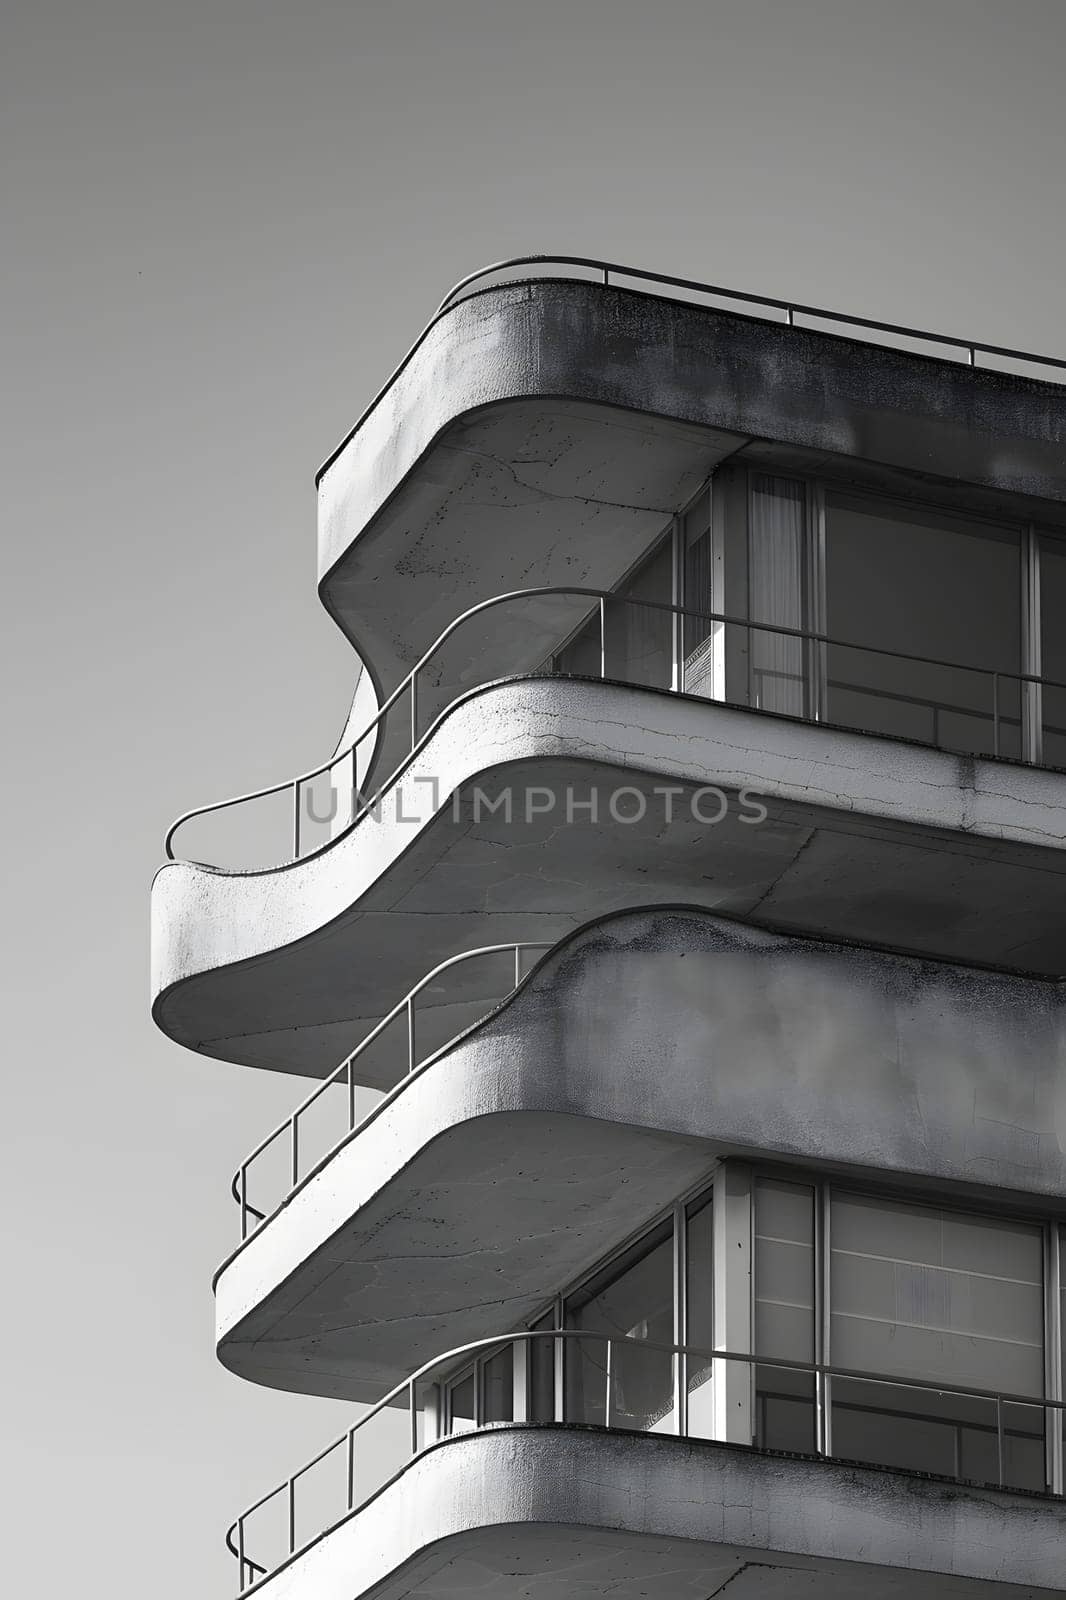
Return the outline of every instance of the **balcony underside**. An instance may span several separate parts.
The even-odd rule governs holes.
[[[462,302],[436,323],[406,368],[323,474],[319,494],[319,589],[327,607],[388,691],[436,636],[465,606],[513,588],[560,584],[612,587],[724,457],[743,447],[766,468],[818,470],[911,493],[920,480],[923,494],[959,508],[1023,516],[1030,496],[1032,516],[1044,523],[1066,522],[1061,435],[1061,388],[1051,385],[674,301],[587,283],[546,282],[492,289]],[[471,633],[471,656],[490,666],[495,648],[504,671],[519,668],[514,642]]]
[[[379,820],[367,817],[317,856],[276,870],[236,875],[181,862],[164,866],[153,885],[154,1015],[176,1041],[223,1059],[316,1075],[332,1069],[376,1020],[438,961],[474,946],[517,939],[554,941],[594,917],[637,904],[695,903],[782,928],[1044,975],[1066,972],[1066,933],[1061,912],[1066,862],[1061,827],[1062,775],[966,757],[682,697],[581,680],[533,679],[492,686],[455,705],[385,798]],[[692,817],[691,794],[703,785],[719,785],[727,797],[726,815],[716,826]],[[745,787],[762,795],[769,814],[760,826],[747,823],[735,797]],[[567,825],[565,793],[582,802],[596,786],[601,818],[575,808]],[[627,821],[610,816],[609,798],[620,785],[641,793],[618,806]],[[524,806],[531,790],[555,803],[527,821]],[[513,793],[512,820],[489,807],[509,787]],[[669,823],[659,788],[680,785]],[[703,817],[722,810],[714,797],[700,805]],[[644,796],[644,819],[629,822]]]
[[[729,1600],[891,1600],[1028,1600],[1060,1593],[1066,1546],[1061,1507],[1053,1502],[923,1480],[895,1473],[767,1455],[719,1445],[557,1428],[498,1430],[448,1442],[422,1455],[372,1501],[262,1583],[258,1592],[272,1600],[403,1600],[448,1600],[456,1594],[477,1594],[481,1600],[551,1600],[578,1593],[592,1600],[706,1600],[728,1586]]]
[[[512,1001],[427,1066],[338,1149],[221,1270],[216,1287],[220,1358],[237,1374],[274,1386],[370,1401],[440,1351],[520,1323],[710,1170],[719,1156],[748,1154],[942,1189],[954,1198],[995,1192],[997,1203],[1055,1199],[1066,1190],[1066,1118],[1058,1066],[1066,1049],[1066,997],[1058,985],[796,940],[688,910],[631,913],[585,929],[546,959]]]

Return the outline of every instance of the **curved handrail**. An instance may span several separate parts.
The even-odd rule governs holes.
[[[473,271],[452,286],[431,318],[334,450],[327,457],[315,475],[316,486],[369,418],[443,315],[470,296],[463,291],[480,292],[511,283],[546,281],[553,275],[536,269],[551,267],[573,267],[599,274],[599,288],[623,288],[642,283],[699,294],[784,313],[784,326],[794,327],[797,315],[861,331],[890,334],[945,348],[967,352],[969,366],[978,367],[977,355],[1020,361],[1057,372],[1066,370],[1066,360],[857,316],[787,300],[735,290],[669,274],[658,273],[605,260],[573,255],[534,254],[503,259]],[[509,279],[498,285],[490,281],[503,272],[511,272],[531,268],[528,278]],[[611,277],[632,280],[626,284],[611,283]],[[581,278],[572,281],[597,283],[595,279]]]
[[[470,619],[499,606],[550,596],[588,600],[590,617],[598,605],[600,634],[600,680],[607,680],[607,607],[634,607],[671,616],[680,623],[688,620],[765,635],[861,653],[869,656],[976,675],[992,681],[991,716],[995,726],[997,756],[999,723],[1006,720],[999,708],[999,684],[1005,682],[1066,690],[1066,683],[1037,675],[957,662],[840,639],[819,631],[759,621],[732,613],[697,609],[623,595],[617,592],[581,586],[539,586],[506,592],[471,605],[446,626],[384,702],[352,745],[326,762],[294,778],[218,802],[207,803],[183,813],[169,828],[163,845],[168,859],[175,860],[173,845],[178,830],[188,821],[290,789],[294,797],[294,860],[306,860],[322,852],[353,828],[375,805],[412,755],[423,745],[450,707],[443,709],[420,735],[418,729],[418,677],[442,646]],[[359,805],[341,833],[309,850],[300,851],[298,816],[302,786],[347,760],[357,763],[359,747],[382,732],[384,720],[406,694],[411,694],[410,742],[396,769],[389,773],[368,799],[358,794]],[[673,639],[672,692],[686,692],[678,677],[682,663],[677,638]],[[944,706],[973,714],[972,708]],[[792,713],[807,722],[814,717]],[[455,704],[468,690],[457,692]],[[886,690],[888,698],[901,698]]]
[[[295,1488],[300,1479],[330,1455],[343,1448],[346,1454],[348,1491],[344,1520],[376,1494],[393,1475],[387,1471],[381,1483],[357,1503],[354,1488],[355,1439],[361,1430],[399,1401],[405,1402],[410,1420],[409,1452],[400,1471],[425,1449],[453,1436],[444,1431],[420,1444],[418,1440],[419,1385],[434,1376],[446,1378],[481,1353],[529,1345],[535,1340],[550,1341],[554,1350],[571,1340],[604,1347],[603,1422],[590,1425],[612,1428],[613,1394],[612,1375],[620,1369],[614,1355],[627,1349],[670,1356],[672,1364],[696,1361],[713,1367],[716,1362],[802,1375],[818,1379],[877,1384],[884,1387],[989,1403],[995,1407],[995,1425],[967,1424],[997,1435],[998,1487],[1006,1487],[1004,1406],[1017,1406],[1042,1412],[1047,1427],[1047,1412],[1066,1416],[1066,1401],[1046,1395],[1021,1394],[808,1361],[649,1340],[576,1329],[551,1329],[513,1332],[474,1340],[433,1358],[395,1386],[348,1429],[278,1485],[245,1508],[225,1532],[226,1546],[239,1561],[241,1593],[246,1567],[265,1575],[269,1571],[246,1554],[244,1534],[247,1520],[282,1493],[288,1500],[289,1560],[327,1531],[324,1527],[298,1548],[295,1536]],[[555,1419],[563,1423],[588,1420],[567,1417],[565,1388],[561,1394],[556,1380]],[[685,1401],[675,1407],[675,1436],[688,1437]],[[499,1424],[475,1417],[474,1431]],[[686,1396],[687,1384],[677,1380],[674,1395]],[[527,1386],[532,1363],[526,1362]]]
[[[351,746],[318,766],[292,778],[218,802],[213,802],[193,808],[182,814],[169,828],[164,841],[164,849],[168,859],[176,860],[172,847],[175,835],[179,828],[196,817],[223,810],[250,800],[261,799],[288,789],[294,789],[323,775],[341,760],[351,756],[416,682],[418,673],[428,664],[438,649],[471,617],[494,606],[515,600],[547,595],[567,595],[609,598],[606,592],[593,589],[542,587],[508,592],[477,603],[453,619],[423,654],[400,683],[384,701],[371,721]]]
[[[419,1071],[428,1066],[455,1042],[453,1038],[440,1045],[422,1061],[416,1061],[415,999],[447,970],[485,956],[509,954],[513,957],[513,984],[506,994],[491,1002],[490,1010],[512,996],[531,971],[522,972],[523,956],[534,949],[543,953],[553,948],[552,941],[511,941],[465,951],[439,962],[381,1019],[331,1074],[323,1080],[247,1156],[234,1174],[229,1191],[240,1208],[240,1236],[242,1244],[249,1237],[248,1216],[255,1218],[257,1227],[277,1214],[296,1190],[304,1185],[355,1131],[389,1105]],[[407,1034],[408,1066],[405,1074],[363,1120],[355,1120],[355,1062],[405,1012],[408,1020]],[[299,1167],[298,1119],[331,1087],[344,1081],[347,1089],[347,1128],[302,1178]],[[251,1164],[288,1130],[290,1141],[290,1185],[274,1210],[263,1213],[250,1204],[246,1190]]]

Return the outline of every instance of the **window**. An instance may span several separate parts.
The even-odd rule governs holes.
[[[1041,676],[1054,681],[1040,689],[1042,732],[1041,760],[1050,765],[1066,769],[1066,687],[1057,687],[1066,684],[1066,536],[1043,535],[1039,540],[1040,645]]]
[[[1019,532],[906,506],[831,492],[825,498],[826,634],[837,643],[826,649],[826,717],[832,721],[971,753],[1021,755],[1021,540]]]
[[[1066,534],[1037,533],[1027,526],[789,476],[724,465],[678,523],[684,607],[717,609],[739,618],[731,624],[684,623],[685,692],[709,695],[785,715],[821,720],[970,754],[1004,756],[1066,766],[1066,587]],[[1025,677],[1055,679],[1064,687],[1040,690],[1023,682]]]
[[[987,1482],[998,1481],[1000,1445],[1006,1483],[1042,1489],[1045,1479],[1042,1407],[1005,1403],[998,1420],[996,1401],[952,1393],[952,1387],[1042,1396],[1044,1387],[1043,1237],[1040,1227],[836,1192],[830,1202],[830,1365],[920,1381],[915,1386],[832,1379],[831,1433],[832,1454]]]
[[[775,1357],[794,1362],[816,1361],[815,1313],[814,1192],[809,1186],[764,1179],[756,1182],[754,1200],[754,1353],[761,1358]],[[816,1448],[815,1383],[813,1376],[761,1360],[755,1370],[755,1441],[765,1447],[811,1452]]]
[[[674,617],[670,608],[673,601],[673,540],[668,534],[623,580],[605,606],[603,664],[607,678],[643,686],[666,689],[673,688],[673,661]],[[601,610],[597,603],[592,613],[548,660],[551,672],[597,677],[601,676]]]
[[[753,623],[774,624],[774,628],[751,628],[749,641],[751,681],[750,702],[758,708],[798,716],[808,715],[811,688],[805,667],[806,641],[781,630],[809,628],[807,594],[807,525],[805,484],[792,480],[754,472],[751,477],[749,520],[749,615]]]
[[[601,1336],[566,1340],[566,1412],[568,1420],[601,1423],[608,1419],[613,1426],[650,1431],[672,1417],[674,1405],[674,1358],[669,1349],[675,1342],[674,1291],[674,1242],[672,1221],[565,1303],[565,1327]],[[610,1377],[608,1384],[608,1351],[605,1336],[635,1344],[612,1343]],[[639,1349],[640,1340],[666,1346],[667,1350]],[[674,1431],[672,1422],[662,1431]]]
[[[493,1422],[514,1420],[514,1346],[509,1343],[487,1351],[452,1377],[442,1389],[442,1432],[451,1435],[466,1432]]]
[[[604,1425],[833,1457],[1030,1490],[1063,1489],[1063,1412],[1046,1402],[1061,1395],[1066,1367],[1066,1228],[849,1190],[825,1181],[757,1172],[745,1161],[728,1160],[717,1167],[714,1183],[670,1212],[530,1327],[546,1337],[492,1346],[443,1384],[440,1418],[446,1434],[512,1420]]]

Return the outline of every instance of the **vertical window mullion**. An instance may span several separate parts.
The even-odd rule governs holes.
[[[683,517],[675,515],[672,525],[672,557],[671,602],[674,609],[671,620],[671,687],[675,693],[684,690],[684,632],[685,620],[682,612],[687,602],[685,592],[685,522]]]
[[[815,1361],[822,1365],[829,1365],[831,1360],[831,1284],[830,1280],[831,1220],[831,1189],[828,1183],[818,1183],[815,1192],[816,1213],[815,1218]],[[816,1397],[817,1449],[820,1454],[828,1456],[832,1454],[831,1380],[826,1373],[818,1373],[815,1388]]]
[[[1040,581],[1040,540],[1036,530],[1031,523],[1023,536],[1022,584],[1022,672],[1038,679],[1042,674],[1041,604]],[[1023,683],[1020,698],[1022,719],[1021,752],[1023,759],[1035,763],[1042,762],[1043,709],[1041,684]]]
[[[677,1347],[687,1344],[687,1231],[685,1207],[680,1203],[675,1205],[673,1216],[674,1238],[674,1342]],[[678,1350],[674,1358],[674,1384],[676,1431],[682,1437],[687,1434],[687,1358]]]
[[[822,484],[816,482],[808,484],[807,505],[807,560],[808,590],[805,627],[820,634],[826,633],[826,584],[825,491]],[[808,716],[815,721],[824,721],[827,714],[827,670],[826,647],[819,642],[809,641],[807,650],[809,683]]]
[[[1060,1225],[1053,1220],[1046,1229],[1045,1242],[1045,1350],[1046,1396],[1052,1400],[1062,1400],[1065,1387],[1062,1311],[1062,1254]],[[1052,1493],[1064,1493],[1063,1428],[1063,1411],[1049,1408],[1045,1413],[1047,1468],[1047,1483]]]

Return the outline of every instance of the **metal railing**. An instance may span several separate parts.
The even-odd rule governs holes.
[[[801,303],[747,292],[583,256],[538,254],[505,259],[479,269],[460,280],[449,290],[435,313],[354,424],[318,470],[316,484],[359,431],[420,348],[441,317],[470,296],[511,284],[557,281],[590,282],[606,289],[646,289],[695,306],[718,300],[745,307],[745,314],[759,316],[787,327],[829,332],[838,327],[867,343],[890,349],[900,348],[875,337],[881,335],[914,343],[919,352],[942,357],[945,351],[958,351],[961,364],[998,372],[1004,368],[985,366],[989,359],[1032,367],[1043,381],[1064,383],[1065,359],[851,315]]]
[[[421,1451],[445,1439],[503,1423],[551,1423],[620,1429],[760,1448],[754,1403],[772,1373],[785,1385],[782,1397],[797,1399],[797,1379],[808,1382],[810,1407],[892,1417],[948,1427],[960,1436],[953,1473],[926,1475],[1002,1488],[1025,1487],[1011,1467],[1012,1446],[1047,1444],[1061,1429],[1066,1401],[788,1359],[570,1330],[546,1330],[480,1339],[433,1359],[394,1388],[336,1440],[242,1512],[226,1532],[226,1545],[238,1562],[240,1591],[255,1584],[369,1501]],[[333,1478],[320,1489],[315,1514],[310,1520],[299,1496],[315,1470],[328,1461]],[[977,1479],[962,1472],[961,1435],[968,1435],[993,1470]],[[486,1404],[485,1364],[495,1362],[503,1369],[493,1405]],[[876,1385],[881,1394],[838,1398],[848,1384]],[[458,1415],[454,1404],[458,1380],[472,1378],[469,1398]],[[817,1443],[818,1432],[812,1422],[812,1449],[789,1453],[839,1460]],[[917,1400],[906,1406],[907,1395],[943,1401],[942,1414]],[[271,1527],[251,1521],[270,1506]],[[876,1453],[845,1458],[878,1466]],[[949,1402],[970,1405],[969,1414],[952,1414]],[[885,1403],[889,1393],[899,1393],[901,1406]]]
[[[811,721],[829,720],[819,684],[930,712],[929,728],[905,734],[916,742],[961,752],[1039,760],[1038,750],[1026,749],[1023,731],[1028,721],[1042,727],[1039,697],[1043,690],[1066,691],[1066,684],[1036,675],[977,666],[839,639],[818,631],[768,623],[729,613],[683,607],[590,588],[548,586],[507,592],[472,605],[446,627],[389,696],[353,744],[320,766],[284,782],[192,809],[178,818],[165,835],[165,854],[174,860],[177,833],[192,821],[288,793],[289,861],[316,855],[378,805],[382,795],[452,707],[475,690],[501,678],[495,669],[481,680],[443,688],[428,681],[432,667],[442,673],[442,650],[461,628],[490,611],[544,600],[576,602],[571,626],[562,626],[559,646],[532,669],[535,675],[582,676],[713,698]],[[913,689],[829,678],[825,666],[830,651],[871,662],[894,662],[922,669],[928,675],[949,672],[972,693],[972,703],[937,694],[915,695]],[[725,668],[726,687],[709,695],[692,685],[685,634],[703,629],[705,635],[724,628],[727,640],[742,635],[744,648]],[[639,615],[661,618],[661,639],[647,666],[627,652],[624,626],[613,634],[613,624]],[[982,741],[955,739],[942,734],[944,716],[983,724],[988,737]],[[343,807],[322,818],[311,810],[314,781],[327,776],[333,803],[340,794]],[[790,644],[804,655],[800,669],[785,671],[757,659],[787,649]],[[585,653],[580,664],[559,668],[557,658],[579,641]],[[766,688],[772,679],[790,679],[799,695],[771,695]],[[308,841],[307,819],[328,824],[328,836]],[[423,703],[435,689],[439,700],[423,723]],[[878,732],[876,724],[847,721],[843,725]],[[383,765],[387,775],[379,779],[374,766]]]
[[[432,1063],[459,1035],[434,1046],[425,1056],[418,1058],[418,998],[448,971],[475,961],[506,956],[510,963],[511,984],[504,992],[485,1002],[482,1017],[512,995],[532,969],[526,962],[531,953],[543,954],[552,948],[551,942],[524,941],[480,947],[443,960],[418,982],[367,1034],[339,1066],[314,1089],[243,1161],[232,1179],[231,1192],[240,1210],[240,1242],[282,1208],[289,1196],[328,1159],[354,1131],[379,1114],[407,1085],[415,1074]],[[356,1116],[356,1063],[397,1023],[404,1031],[403,1050],[407,1060],[401,1080],[362,1119]],[[310,1162],[301,1164],[300,1120],[332,1089],[341,1089],[345,1108],[337,1132]],[[267,1210],[261,1210],[249,1201],[249,1175],[257,1162],[280,1141],[286,1141],[286,1176],[281,1194]],[[460,1033],[473,1023],[464,1024]]]

